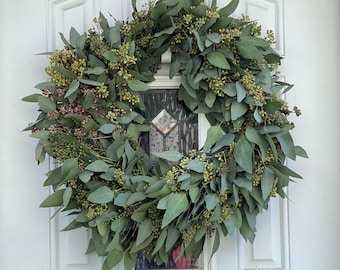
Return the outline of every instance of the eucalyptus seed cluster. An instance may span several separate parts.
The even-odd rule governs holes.
[[[54,51],[50,57],[50,66],[46,67],[46,72],[50,77],[50,81],[56,84],[57,87],[66,87],[71,83],[71,79],[66,79],[61,73],[56,70],[56,67],[64,68],[68,69],[75,60],[77,59],[75,50],[65,49],[61,50],[58,50]]]
[[[100,85],[102,86],[97,86],[96,89],[96,94],[101,98],[105,99],[109,97],[109,91],[107,86],[105,85]]]
[[[137,95],[131,94],[127,89],[123,89],[121,93],[122,99],[123,101],[127,101],[128,102],[132,105],[136,105],[139,104],[140,100],[140,97]]]
[[[192,240],[195,235],[197,231],[201,226],[199,224],[195,224],[195,225],[187,227],[186,229],[182,230],[181,231],[181,236],[184,242],[184,243],[188,243]]]
[[[254,172],[255,172],[254,176],[252,178],[252,182],[253,186],[259,186],[261,182],[262,176],[263,178],[263,173],[266,166],[270,165],[275,158],[273,152],[271,148],[268,148],[266,151],[266,156],[264,162],[259,155],[256,155],[255,158],[255,164],[256,168]]]
[[[86,216],[89,219],[87,220],[91,220],[99,216],[103,215],[105,211],[106,211],[108,207],[107,204],[100,205],[94,204],[93,204],[88,207],[88,208]]]
[[[114,178],[115,180],[119,185],[124,187],[125,185],[126,180],[125,177],[125,172],[120,168],[115,168],[114,173]]]
[[[81,58],[75,58],[71,65],[71,69],[73,73],[77,74],[78,79],[83,78],[84,74],[85,71],[87,67],[87,63],[85,59]]]
[[[157,239],[159,236],[161,232],[162,219],[163,215],[163,211],[159,209],[158,210],[156,205],[154,205],[150,207],[147,212],[148,217],[151,219],[152,227],[152,237]]]
[[[106,115],[106,118],[111,122],[115,124],[118,124],[118,122],[117,118],[120,117],[124,116],[126,113],[127,112],[123,109],[115,107],[117,106],[112,105]]]
[[[69,137],[65,137],[64,134],[57,134],[59,133],[50,135],[50,141],[52,142],[53,156],[56,160],[61,161],[68,160],[66,159],[73,158],[79,158],[83,156],[84,156],[84,151],[83,147],[85,143],[82,142],[75,138],[73,140],[69,138],[73,136],[69,134]]]
[[[219,33],[221,38],[221,43],[224,44],[234,52],[238,51],[237,50],[235,44],[239,39],[241,32],[239,28],[237,27],[231,27],[229,28],[223,28],[219,29]]]
[[[226,82],[226,77],[220,77],[218,78],[208,78],[207,80],[209,88],[212,91],[217,95],[221,97],[225,96],[224,95],[224,92],[222,90]]]
[[[89,31],[88,40],[89,46],[91,51],[95,53],[97,55],[103,55],[105,52],[110,50],[110,48],[101,35],[94,29],[90,29]],[[100,28],[99,24],[100,20],[101,19],[95,18],[94,21],[98,26],[98,28]]]
[[[278,188],[278,186],[277,188],[279,182],[279,178],[277,177],[275,177],[273,184],[272,191],[271,189],[270,196],[272,197],[276,197],[277,192]]]
[[[204,226],[209,227],[213,224],[212,223],[210,219],[213,216],[214,212],[210,210],[204,209],[200,217]]]
[[[209,162],[205,162],[204,164],[203,173],[203,179],[205,183],[209,183],[216,178],[216,173],[215,168],[213,163]]]
[[[257,104],[266,104],[267,101],[266,100],[265,94],[262,87],[256,83],[256,79],[254,75],[252,74],[250,70],[246,69],[248,70],[245,70],[245,76],[244,74],[240,80],[240,81],[248,91],[248,95],[252,96]]]

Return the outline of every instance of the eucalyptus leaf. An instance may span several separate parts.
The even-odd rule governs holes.
[[[231,118],[234,122],[236,120],[245,114],[248,110],[248,106],[245,104],[241,102],[233,102],[231,106]]]
[[[56,104],[47,97],[43,96],[40,96],[36,99],[38,100],[38,104],[41,110],[44,112],[49,113],[47,112],[52,112],[56,110]]]
[[[51,207],[62,206],[63,204],[63,197],[65,190],[66,189],[61,189],[63,190],[58,190],[48,196],[40,205],[40,207]]]
[[[78,80],[74,80],[70,85],[70,86],[65,95],[64,98],[67,98],[76,92],[79,88],[80,84]]]
[[[207,138],[205,142],[203,147],[203,151],[205,151],[205,152],[210,150],[212,146],[222,138],[222,128],[219,126],[213,126],[209,128],[207,132]]]
[[[265,167],[262,175],[261,182],[261,186],[262,196],[263,200],[266,200],[270,194],[272,190],[274,181],[274,175],[272,171],[266,167]]]
[[[108,170],[109,169],[109,165],[102,160],[96,160],[94,161],[85,167],[86,170],[94,172],[104,172]]]
[[[252,173],[253,165],[253,152],[250,144],[246,138],[245,136],[241,136],[236,145],[234,150],[234,154],[235,160],[239,165],[244,170],[249,173]]]
[[[211,52],[207,54],[207,59],[210,63],[211,64],[217,67],[228,70],[230,69],[230,65],[227,60],[223,54],[217,51],[211,51]]]
[[[212,211],[217,205],[219,202],[219,195],[218,197],[215,193],[211,193],[209,194],[208,194],[204,197],[206,208],[208,211]]]
[[[149,90],[149,86],[143,82],[139,80],[133,79],[128,81],[128,85],[131,90],[138,91],[144,91]]]
[[[139,245],[149,237],[152,233],[152,223],[151,219],[146,219],[139,225],[136,242],[137,247]]]
[[[169,150],[171,151],[155,152],[152,154],[158,157],[172,162],[176,162],[180,160],[183,156],[182,154],[177,151]]]
[[[114,196],[113,191],[106,186],[102,186],[90,193],[87,200],[93,203],[102,204],[108,203],[113,201]]]
[[[167,208],[164,214],[161,227],[162,229],[168,225],[177,217],[182,213],[188,209],[189,205],[189,203],[186,194],[180,193],[171,193],[169,196],[167,203]]]

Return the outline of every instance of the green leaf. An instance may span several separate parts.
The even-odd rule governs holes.
[[[206,152],[210,150],[212,146],[222,138],[222,128],[219,126],[212,126],[208,129],[207,133],[207,137],[202,150]]]
[[[211,40],[212,42],[217,44],[220,43],[221,39],[221,37],[218,33],[212,32],[214,33],[208,33],[207,35],[207,39]]]
[[[26,96],[21,99],[22,101],[27,102],[38,102],[38,98],[43,95],[39,94],[31,94],[33,95]]]
[[[92,68],[88,69],[83,73],[88,74],[100,75],[106,71],[106,69],[100,66],[99,66]]]
[[[164,214],[161,227],[162,229],[168,225],[177,217],[188,209],[189,205],[189,203],[186,194],[178,193],[171,193],[169,196],[167,203],[167,208]]]
[[[64,97],[64,98],[68,98],[68,97],[76,92],[79,88],[80,84],[78,80],[75,80],[70,84],[69,88],[66,93]]]
[[[119,44],[121,41],[121,35],[120,31],[121,29],[121,25],[119,23],[115,23],[117,24],[110,29],[109,37],[110,39],[111,45],[115,44]]]
[[[246,96],[247,92],[245,88],[243,86],[238,80],[236,83],[237,100],[237,102],[242,102],[242,101]]]
[[[129,250],[127,250],[124,255],[124,270],[132,270],[136,264],[136,260],[137,260],[136,254],[131,254],[130,255]]]
[[[102,186],[97,189],[89,194],[88,198],[88,202],[89,201],[93,203],[102,204],[112,202],[114,195],[113,191],[106,186]]]
[[[65,77],[66,79],[73,80],[77,78],[77,75],[71,71],[65,68],[58,66],[54,66],[53,69]]]
[[[119,62],[120,58],[116,53],[117,52],[112,51],[108,51],[104,53],[103,52],[103,57],[111,62],[115,63],[118,62]]]
[[[101,127],[97,130],[104,134],[112,134],[113,130],[114,132],[115,126],[115,125],[111,123],[106,123],[108,124],[105,124],[101,126],[99,126]]]
[[[143,191],[139,191],[141,192],[136,192],[132,193],[132,194],[128,199],[126,202],[126,205],[132,205],[136,203],[141,202],[146,198],[146,193]]]
[[[260,47],[265,49],[270,47],[270,43],[264,39],[262,38],[251,36],[242,36],[241,39],[243,41],[257,47]]]
[[[297,159],[296,158],[295,148],[293,140],[289,132],[285,134],[280,136],[277,136],[277,138],[283,151],[286,156],[293,160]]]
[[[170,35],[171,34],[176,30],[176,27],[174,26],[170,26],[172,27],[169,27],[165,29],[161,30],[161,31],[154,34],[154,37],[158,37],[164,34]]]
[[[266,200],[269,196],[273,187],[273,185],[275,177],[273,173],[269,168],[265,167],[263,173],[261,180],[261,186],[262,196],[263,200]]]
[[[308,155],[306,151],[300,146],[295,146],[295,151],[296,155],[304,158],[308,158]]]
[[[138,91],[145,91],[149,90],[150,87],[145,83],[139,80],[133,79],[128,81],[128,85],[131,90]]]
[[[190,161],[187,165],[187,169],[200,173],[202,173],[204,169],[204,163],[201,161],[197,159],[194,159]]]
[[[165,229],[163,230],[161,230],[161,232],[157,239],[155,247],[152,253],[152,255],[154,255],[160,250],[162,246],[164,246],[165,241],[167,237],[167,230]]]
[[[180,160],[183,156],[182,154],[177,151],[171,150],[169,151],[157,152],[153,152],[152,154],[160,158],[167,160],[171,162],[176,162]]]
[[[30,133],[30,137],[39,139],[43,139],[47,140],[49,138],[50,132],[46,130],[40,130],[35,132],[31,134]]]
[[[83,79],[78,80],[82,83],[87,84],[85,85],[98,86],[102,86],[103,84],[104,83],[92,80],[84,79]]]
[[[248,108],[249,107],[245,104],[241,102],[242,103],[237,102],[233,102],[231,106],[231,118],[234,122],[236,120],[242,116],[247,112]]]
[[[122,248],[120,249],[114,249],[109,252],[106,258],[105,262],[108,268],[108,269],[112,269],[112,268],[120,263],[123,258],[124,254],[124,252]]]
[[[253,163],[253,153],[252,148],[245,136],[241,136],[236,145],[234,150],[234,154],[235,160],[239,165],[244,170],[249,173],[252,173]]]
[[[127,124],[129,123],[138,117],[140,115],[137,112],[133,111],[128,111],[125,115],[117,118],[118,122],[121,124]]]
[[[80,170],[78,166],[78,159],[76,158],[70,158],[66,160],[65,160],[62,165],[61,168],[61,175],[62,183],[64,183],[78,176],[80,172]]]
[[[79,176],[79,178],[82,182],[87,183],[89,180],[90,182],[91,177],[93,176],[93,172],[87,171],[82,172]]]
[[[86,170],[94,172],[105,172],[109,169],[109,165],[102,160],[96,160],[94,161],[85,167]]]
[[[56,103],[52,102],[48,97],[43,96],[39,96],[38,99],[38,104],[41,110],[46,113],[55,111],[56,109]]]
[[[239,0],[232,0],[228,5],[223,8],[219,10],[219,13],[221,17],[227,17],[233,13],[236,9],[239,3]]]
[[[60,190],[56,191],[47,197],[40,205],[40,207],[51,207],[62,206],[63,204],[63,196],[65,189]]]
[[[248,179],[244,177],[237,177],[234,181],[235,184],[239,187],[245,188],[249,191],[252,191],[252,181],[251,181]]]
[[[219,230],[215,230],[215,236],[213,245],[212,250],[210,257],[210,261],[212,257],[215,253],[216,253],[220,245],[220,237]]]
[[[208,60],[211,65],[212,63],[212,65],[220,68],[229,70],[230,68],[230,66],[225,56],[221,53],[217,51],[211,51],[211,52],[207,54],[207,60]]]
[[[66,207],[67,207],[69,203],[72,196],[72,191],[74,190],[70,187],[67,187],[64,192],[63,195],[63,206]]]
[[[172,227],[171,226],[168,230],[167,238],[166,240],[165,247],[165,251],[168,252],[173,248],[178,239],[180,235],[178,228]]]
[[[114,204],[118,206],[122,206],[122,207],[126,205],[126,202],[131,195],[131,192],[126,192],[124,193],[119,193],[119,194],[116,198],[115,197]]]
[[[70,32],[69,36],[70,35],[69,41],[70,39],[70,43],[74,49],[75,48],[77,47],[77,41],[80,36],[80,35],[73,26],[72,28],[71,26]]]
[[[228,83],[224,85],[222,89],[222,92],[226,94],[230,97],[235,97],[237,94],[236,88],[236,84],[234,83]]]
[[[259,50],[253,45],[244,40],[241,40],[240,42],[236,44],[238,50],[241,56],[247,59],[259,59],[263,58],[263,56]]]
[[[136,246],[140,245],[143,242],[152,234],[152,223],[151,219],[146,219],[139,225],[136,242]]]
[[[268,144],[266,140],[257,132],[255,128],[248,126],[245,133],[247,139],[251,142],[257,144],[259,147],[261,152],[261,156],[263,161],[266,159]]]
[[[210,211],[211,210],[212,210],[216,207],[219,202],[219,196],[218,196],[214,193],[210,193],[208,194],[207,194],[204,198],[206,206],[206,209]]]
[[[214,92],[210,91],[206,94],[205,101],[205,102],[209,108],[212,108],[215,102],[216,98],[216,94]]]
[[[37,83],[39,84],[35,85],[35,88],[42,90],[52,90],[56,88],[56,87],[55,83],[49,81],[47,82]]]

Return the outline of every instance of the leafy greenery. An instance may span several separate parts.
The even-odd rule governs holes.
[[[103,269],[110,269],[123,260],[126,270],[134,268],[137,253],[141,252],[148,258],[154,258],[160,263],[167,261],[170,253],[178,247],[183,255],[197,257],[201,252],[207,236],[216,231],[212,252],[216,252],[220,242],[220,233],[227,234],[238,229],[246,240],[254,241],[256,216],[267,207],[271,197],[278,195],[285,197],[284,189],[292,179],[301,177],[284,165],[286,157],[294,160],[297,156],[308,157],[303,148],[294,145],[290,132],[294,126],[287,118],[291,112],[280,94],[289,90],[292,85],[279,81],[278,74],[281,58],[271,47],[274,42],[273,33],[269,31],[265,37],[261,37],[260,25],[246,18],[238,19],[230,17],[238,5],[238,0],[233,0],[225,7],[208,6],[201,0],[160,0],[155,3],[150,2],[146,10],[138,11],[133,0],[134,13],[130,21],[118,21],[112,27],[102,14],[94,20],[96,27],[81,35],[72,27],[68,40],[61,35],[66,47],[50,54],[50,65],[45,69],[50,79],[35,86],[42,92],[25,97],[24,101],[37,103],[40,113],[35,121],[24,130],[32,130],[31,136],[39,140],[35,155],[39,163],[44,162],[46,154],[59,161],[59,166],[48,172],[44,185],[53,187],[55,192],[43,201],[41,207],[60,207],[65,210],[71,210],[76,219],[64,230],[74,229],[83,226],[92,229],[92,236],[88,249],[106,257]],[[179,73],[182,79],[178,91],[178,100],[182,102],[194,113],[204,113],[210,124],[206,141],[202,149],[192,149],[187,156],[175,151],[154,153],[156,160],[152,161],[139,144],[140,135],[148,131],[143,115],[145,108],[141,93],[148,90],[148,82],[153,81],[162,54],[169,49],[172,54],[170,78]]]

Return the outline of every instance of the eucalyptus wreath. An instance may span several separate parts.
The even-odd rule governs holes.
[[[38,139],[35,156],[38,163],[44,162],[46,154],[57,161],[57,165],[46,174],[45,186],[52,186],[53,192],[42,202],[41,207],[58,207],[76,217],[64,230],[86,227],[93,231],[87,252],[94,251],[105,258],[103,269],[111,269],[123,259],[126,270],[134,268],[138,252],[160,264],[167,261],[173,250],[180,249],[179,255],[199,257],[207,237],[213,236],[212,254],[218,250],[221,233],[225,236],[238,229],[246,240],[254,241],[257,215],[267,208],[271,197],[286,196],[284,189],[292,179],[302,177],[284,165],[286,158],[308,157],[303,148],[294,145],[290,132],[294,125],[287,118],[291,112],[300,113],[297,108],[290,110],[282,95],[293,86],[280,80],[278,68],[282,57],[270,46],[275,42],[273,32],[269,31],[261,37],[261,26],[245,17],[238,19],[231,17],[238,4],[238,0],[233,0],[225,7],[218,9],[214,0],[209,7],[203,0],[161,0],[149,2],[146,9],[139,11],[134,0],[132,4],[134,11],[129,21],[117,21],[111,26],[102,13],[94,21],[94,27],[82,35],[72,28],[68,40],[61,34],[65,47],[49,54],[50,63],[45,70],[50,79],[35,86],[42,92],[25,97],[24,101],[37,103],[40,113],[35,122],[28,125],[25,130],[31,130],[31,137]],[[184,104],[192,114],[203,113],[210,123],[203,149],[191,149],[187,155],[174,151],[155,152],[153,160],[140,145],[140,136],[149,130],[149,126],[144,124],[144,110],[143,93],[149,89],[148,82],[153,81],[161,60],[161,55],[170,49],[172,55],[169,74],[171,79],[178,73],[182,80],[177,92],[178,101]]]

